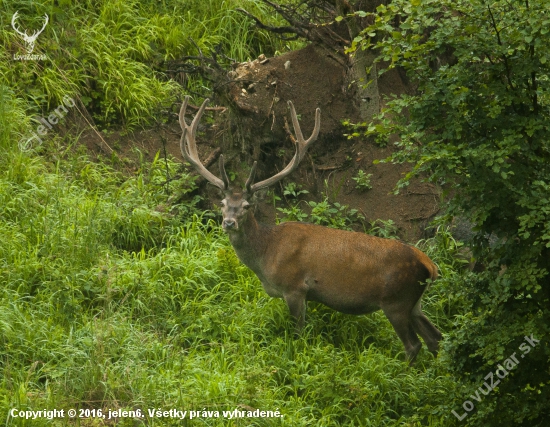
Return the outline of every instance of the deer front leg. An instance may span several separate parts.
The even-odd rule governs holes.
[[[305,322],[306,301],[306,297],[305,293],[299,291],[295,291],[290,293],[285,293],[283,296],[286,302],[289,309],[291,316],[296,320],[295,331],[296,335],[299,335],[304,326]]]

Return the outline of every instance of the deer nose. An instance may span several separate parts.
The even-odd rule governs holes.
[[[233,219],[224,219],[222,223],[222,227],[225,229],[231,229],[235,228],[236,224],[236,221]]]

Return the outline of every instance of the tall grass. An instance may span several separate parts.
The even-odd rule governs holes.
[[[185,176],[167,192],[162,179],[167,165],[145,163],[133,176],[124,176],[104,165],[90,162],[84,154],[75,153],[50,164],[30,152],[20,152],[16,143],[25,120],[24,105],[2,87],[0,101],[0,151],[0,419],[5,425],[24,426],[108,425],[103,420],[35,419],[10,418],[9,409],[28,410],[81,408],[143,410],[150,408],[221,411],[238,409],[280,410],[284,417],[269,419],[197,419],[187,424],[174,419],[118,419],[118,426],[204,425],[377,426],[427,426],[454,425],[446,391],[455,384],[445,373],[444,358],[435,359],[426,351],[421,352],[417,368],[409,369],[404,361],[403,347],[391,326],[381,313],[358,317],[342,315],[317,304],[309,304],[307,327],[302,337],[294,340],[285,303],[267,296],[257,278],[239,262],[226,237],[215,223],[190,209],[169,210],[169,199],[177,186],[193,189],[193,180]],[[446,308],[427,298],[427,313],[444,325],[450,323]],[[439,289],[436,281],[430,294],[440,296],[449,289]],[[176,164],[168,163],[169,173],[174,173]]]
[[[34,5],[27,1],[18,0],[0,3],[0,46],[0,81],[11,86],[19,97],[26,99],[35,112],[45,112],[58,105],[65,95],[79,97],[100,125],[122,124],[128,128],[150,123],[159,106],[169,105],[181,91],[204,93],[206,84],[198,76],[186,75],[183,89],[162,72],[166,68],[164,61],[199,55],[195,43],[207,57],[215,47],[219,46],[224,54],[240,62],[255,57],[264,51],[268,54],[285,49],[285,45],[267,33],[255,29],[251,21],[234,10],[240,5],[268,21],[274,20],[264,3],[257,0],[160,1],[67,1],[60,4],[51,0]],[[21,28],[33,28],[39,25],[35,21],[46,13],[50,16],[50,22],[37,41],[35,53],[44,53],[50,58],[45,61],[13,61],[13,54],[24,53],[24,43],[11,29],[10,22],[14,11],[20,11]]]

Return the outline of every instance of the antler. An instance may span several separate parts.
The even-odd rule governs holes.
[[[310,137],[306,140],[304,140],[293,103],[289,100],[288,102],[290,109],[293,126],[296,136],[296,152],[294,156],[287,166],[281,171],[275,175],[267,179],[251,185],[253,181],[257,164],[257,162],[254,162],[250,175],[245,185],[246,189],[249,194],[276,183],[295,170],[305,155],[309,146],[317,139],[320,128],[320,109],[316,108],[315,123],[314,129]]]
[[[198,155],[195,136],[199,121],[210,99],[205,99],[194,118],[191,125],[187,125],[184,118],[189,99],[186,95],[179,114],[179,122],[183,132],[180,141],[180,147],[182,154],[187,161],[193,165],[199,174],[212,184],[224,191],[228,189],[229,185],[229,180],[225,171],[223,155],[220,155],[220,171],[222,179],[218,178],[210,172],[207,169],[201,162]],[[309,138],[305,140],[302,133],[293,103],[288,100],[294,129],[296,136],[296,152],[294,156],[287,166],[281,171],[275,175],[258,183],[252,184],[254,180],[257,162],[254,162],[249,177],[246,182],[245,186],[246,190],[249,195],[260,189],[267,187],[281,180],[295,170],[305,155],[310,145],[317,139],[320,128],[320,109],[316,108],[315,123],[314,130]]]
[[[179,114],[179,122],[183,132],[180,141],[180,147],[182,154],[186,160],[194,166],[198,173],[208,181],[222,190],[226,190],[229,186],[229,181],[224,166],[223,155],[220,155],[220,170],[223,180],[218,178],[210,172],[208,170],[201,162],[199,158],[195,139],[197,127],[201,117],[209,100],[210,99],[205,99],[199,110],[195,116],[190,126],[187,125],[184,118],[189,98],[190,97],[186,95]]]

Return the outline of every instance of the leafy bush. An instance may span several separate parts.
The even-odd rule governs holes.
[[[283,191],[283,195],[291,197],[295,199],[299,197],[300,195],[310,193],[306,190],[303,190],[301,185],[297,184],[293,182],[290,182],[285,186]]]
[[[362,170],[360,169],[357,173],[357,175],[351,178],[356,182],[356,189],[361,190],[359,191],[364,191],[372,188],[372,185],[370,179],[372,176],[372,174],[367,174]]]
[[[330,203],[326,197],[320,202],[312,201],[308,202],[311,207],[311,212],[310,217],[312,222],[316,224],[328,226],[333,228],[346,229],[351,230],[350,225],[360,220],[364,219],[362,215],[358,213],[358,209],[351,209],[346,205],[342,205],[338,202]]]
[[[367,233],[380,237],[384,238],[397,239],[397,234],[398,228],[395,224],[393,220],[382,220],[378,219],[369,223],[370,227]]]
[[[277,207],[278,211],[284,214],[282,221],[304,221],[319,225],[348,230],[352,230],[351,225],[360,222],[365,218],[355,209],[351,209],[346,205],[342,205],[338,202],[330,203],[326,195],[321,202],[308,201],[307,204],[310,208],[310,214],[306,213],[299,207],[299,203],[285,207]]]
[[[453,276],[455,292],[465,305],[447,347],[454,371],[465,383],[464,388],[449,395],[460,415],[462,404],[496,366],[516,351],[526,336],[533,335],[543,343],[528,355],[528,366],[523,363],[476,407],[475,413],[466,412],[465,425],[492,425],[543,426],[549,418],[550,374],[547,368],[550,361],[550,251],[550,83],[550,35],[547,2],[542,0],[523,2],[496,1],[492,2],[436,0],[422,1],[396,0],[387,5],[380,5],[369,26],[354,42],[353,48],[377,48],[380,53],[379,61],[387,61],[390,68],[403,67],[418,91],[388,101],[387,107],[374,122],[358,127],[364,134],[381,136],[400,135],[399,150],[388,160],[413,162],[415,168],[399,183],[402,188],[412,176],[423,176],[432,181],[445,183],[453,188],[453,196],[448,202],[448,214],[464,217],[474,225],[472,255],[483,271],[475,275]]]

